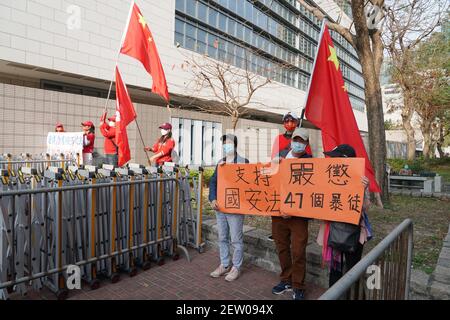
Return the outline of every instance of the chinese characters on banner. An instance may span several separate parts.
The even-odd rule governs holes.
[[[83,132],[66,132],[62,133],[58,132],[49,132],[47,136],[47,153],[50,155],[55,155],[59,156],[62,152],[67,158],[76,158],[76,154],[82,155],[83,145]]]
[[[361,158],[323,158],[321,159],[283,159],[280,165],[262,164],[226,164],[218,167],[218,197],[219,211],[227,213],[235,213],[274,216],[278,216],[282,213],[287,215],[358,224],[364,198],[364,188],[361,181],[364,171],[365,160]]]

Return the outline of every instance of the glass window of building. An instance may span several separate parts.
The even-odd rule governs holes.
[[[189,15],[193,17],[195,17],[196,13],[197,1],[193,0],[186,0],[186,10],[185,12]]]
[[[215,9],[211,8],[209,8],[208,17],[208,24],[211,26],[216,28],[217,27],[218,13]]]
[[[176,0],[176,9],[182,12],[184,12],[185,8],[185,0]]]
[[[227,18],[224,14],[220,14],[219,17],[219,29],[222,30],[227,30]]]
[[[198,2],[197,14],[197,18],[201,21],[206,23],[207,21],[207,9],[208,9],[206,5],[201,2]]]

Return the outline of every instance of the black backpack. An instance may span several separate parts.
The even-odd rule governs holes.
[[[355,252],[358,246],[360,236],[361,226],[347,223],[339,222],[330,222],[330,229],[328,241],[328,245],[334,249],[344,252],[352,253]]]

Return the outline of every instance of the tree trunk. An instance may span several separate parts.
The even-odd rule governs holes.
[[[438,151],[439,155],[440,158],[444,158],[445,156],[443,149],[443,145],[445,140],[443,126],[442,122],[440,125],[439,123],[439,137],[436,143],[436,147]]]
[[[430,157],[431,142],[431,138],[429,134],[423,134],[424,143],[423,148],[423,155],[425,159],[429,159]]]
[[[365,88],[365,99],[367,110],[370,154],[370,159],[375,171],[376,179],[381,189],[381,196],[383,200],[388,200],[389,195],[387,187],[386,156],[386,145],[384,123],[384,119],[380,84],[377,70],[380,66],[375,67],[375,62],[380,60],[379,55],[383,53],[377,46],[382,45],[380,41],[370,43],[369,31],[367,27],[367,23],[364,11],[364,1],[351,1],[354,24],[356,33],[355,41],[356,49],[361,65]]]
[[[236,129],[239,118],[233,115],[231,116],[232,128],[234,132]]]
[[[368,128],[369,135],[370,159],[373,167],[374,167],[376,179],[382,191],[382,199],[387,201],[388,197],[387,182],[387,177],[385,165],[386,161],[386,148],[384,124],[384,116],[382,111],[381,90],[375,77],[371,76],[369,77],[364,77],[365,85],[365,99],[367,108]]]
[[[415,134],[414,129],[411,123],[412,115],[413,117],[413,112],[410,99],[405,94],[404,101],[404,107],[401,114],[402,120],[402,125],[406,133],[407,141],[407,160],[414,160],[415,156],[416,147]]]
[[[425,159],[429,159],[431,155],[432,150],[431,145],[432,147],[432,140],[431,123],[430,121],[426,121],[422,120],[421,130],[422,132],[424,142],[423,149],[423,154]]]
[[[443,150],[442,145],[440,142],[437,142],[436,147],[439,154],[439,156],[441,159],[445,157],[445,154]]]

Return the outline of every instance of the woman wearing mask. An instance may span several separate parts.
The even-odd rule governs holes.
[[[151,151],[155,153],[150,159],[151,163],[158,166],[162,165],[166,162],[171,162],[172,160],[171,154],[175,146],[175,142],[172,136],[172,125],[169,123],[164,123],[159,127],[161,131],[161,136],[152,147],[145,147],[145,151]]]
[[[86,121],[82,123],[81,122],[82,129],[84,133],[83,140],[83,164],[88,165],[92,165],[93,163],[93,155],[95,136],[95,129],[94,125],[92,121]]]
[[[209,274],[212,278],[218,278],[226,274],[225,281],[234,281],[239,277],[244,255],[243,248],[243,235],[244,215],[240,214],[229,214],[218,211],[217,194],[217,165],[214,173],[210,180],[209,189],[209,200],[212,207],[216,212],[219,241],[220,265],[214,271]],[[248,160],[240,156],[237,152],[237,136],[228,134],[221,137],[223,145],[223,159],[219,161],[218,165],[225,165],[228,163],[248,163]],[[230,237],[231,239],[231,245],[234,249],[231,261],[230,258]]]

